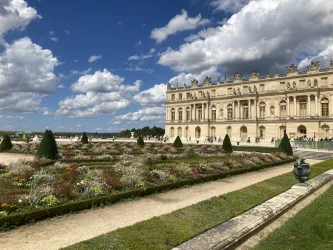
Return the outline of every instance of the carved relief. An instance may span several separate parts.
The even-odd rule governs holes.
[[[252,90],[250,86],[248,86],[248,92],[251,93],[252,93]]]
[[[232,92],[235,96],[236,95],[236,91],[234,87],[232,90]]]
[[[290,85],[289,80],[286,84],[286,88],[289,89],[290,89]]]
[[[309,72],[313,71],[318,72],[320,70],[320,66],[319,62],[320,61],[316,62],[311,61],[311,64],[307,67],[307,71]]]
[[[257,88],[254,84],[253,91],[255,94],[257,92]]]
[[[237,94],[241,95],[241,92],[239,86],[237,89]]]
[[[293,81],[293,88],[296,89],[296,83],[297,82]]]
[[[294,64],[290,64],[292,65],[286,67],[287,69],[287,74],[296,73],[298,72],[297,68]]]
[[[274,115],[275,111],[275,110],[274,106],[271,106],[270,109],[270,114],[273,115]]]
[[[314,79],[314,87],[317,87],[318,85],[318,80],[316,79]]]
[[[307,84],[308,87],[311,87],[311,81],[312,80],[308,79]]]

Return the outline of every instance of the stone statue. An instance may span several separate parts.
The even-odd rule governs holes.
[[[224,80],[226,83],[227,79],[226,74],[224,77]]]
[[[234,82],[236,80],[242,80],[242,74],[241,74],[237,72],[236,73],[235,75],[234,73],[234,80],[233,78]]]
[[[241,94],[241,92],[239,86],[237,89],[237,92],[240,96]]]
[[[204,81],[204,85],[209,85],[211,82],[211,77],[209,77],[207,76]]]
[[[330,64],[331,68],[333,68],[333,63],[332,59]]]
[[[168,82],[167,87],[168,90],[171,89],[171,84],[169,83]]]
[[[287,70],[287,74],[298,72],[297,67],[293,64],[289,65],[291,66],[286,66]]]
[[[251,87],[249,85],[248,88],[249,93],[252,93]]]
[[[318,85],[318,80],[316,79],[314,79],[314,87],[317,87]]]
[[[195,79],[194,79],[191,81],[192,85],[193,86],[198,86],[198,81]]]
[[[234,95],[236,95],[236,91],[234,87],[232,90],[232,91]]]
[[[274,114],[274,106],[271,106],[270,108],[270,112],[273,116]]]
[[[220,83],[220,77],[218,77],[218,83]]]
[[[257,79],[259,77],[259,73],[258,70],[253,70],[249,78],[250,79]]]
[[[311,63],[307,68],[308,73],[310,71],[318,71],[320,70],[320,66],[319,62],[320,61],[316,62],[311,61]]]
[[[275,72],[275,74],[278,75],[278,69],[276,67]]]
[[[286,88],[289,89],[290,87],[290,85],[289,80],[286,85]]]
[[[253,92],[256,93],[257,92],[257,88],[254,84]]]
[[[296,89],[296,83],[297,82],[293,81],[293,88]]]
[[[311,87],[311,80],[309,78],[307,82],[308,87]]]

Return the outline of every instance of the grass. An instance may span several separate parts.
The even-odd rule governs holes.
[[[277,229],[255,247],[252,249],[259,250],[264,250],[268,249],[283,250],[287,249],[300,250],[313,249],[320,250],[333,249],[333,218],[332,214],[333,200],[333,185],[326,192],[313,202],[290,219],[281,227]]]
[[[171,213],[140,222],[128,227],[122,228],[86,241],[81,242],[66,248],[71,250],[82,249],[169,249],[178,245],[181,243],[218,225],[285,191],[297,182],[292,173],[288,173],[261,182],[247,187],[240,190],[228,193],[178,210]],[[331,160],[311,166],[311,178],[320,174],[332,168],[333,160]],[[328,216],[331,212],[327,210]],[[271,247],[261,249],[272,249]]]

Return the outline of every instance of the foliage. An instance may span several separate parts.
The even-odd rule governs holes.
[[[155,126],[152,128],[151,128],[147,126],[140,129],[136,129],[134,128],[130,130],[129,129],[121,131],[118,135],[118,137],[123,138],[127,138],[131,137],[131,132],[134,132],[134,135],[135,137],[140,136],[144,137],[147,136],[162,136],[165,134],[165,130],[161,128]]]
[[[233,151],[239,151],[252,152],[265,153],[269,153],[278,152],[278,148],[274,147],[269,147],[253,146],[249,146],[243,145],[241,146],[233,146]]]
[[[37,152],[37,156],[41,158],[44,158],[53,160],[57,159],[58,155],[58,151],[57,146],[55,139],[51,130],[46,130],[44,134],[41,142]]]
[[[172,146],[176,148],[180,148],[183,147],[182,141],[181,140],[179,136],[177,136],[175,140],[176,141],[174,141]]]
[[[231,142],[229,137],[228,134],[226,134],[224,139],[223,141],[222,148],[225,152],[230,153],[233,151]]]
[[[3,139],[0,145],[0,152],[8,151],[8,150],[12,149],[13,145],[12,146],[11,140],[8,134],[6,134]]]
[[[87,144],[88,143],[88,139],[86,134],[84,131],[81,139],[81,141],[83,144]]]
[[[284,137],[282,139],[278,148],[280,151],[284,152],[288,155],[293,155],[293,151],[288,137],[287,134],[284,134]]]
[[[141,147],[144,147],[144,142],[142,136],[141,138],[141,134],[137,140],[137,145]]]

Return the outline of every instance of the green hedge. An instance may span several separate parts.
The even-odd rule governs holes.
[[[269,147],[251,146],[233,146],[233,150],[236,151],[240,151],[253,152],[268,153],[279,152],[279,149],[275,147]]]
[[[0,217],[1,230],[10,227],[17,226],[41,220],[76,211],[78,211],[95,207],[102,205],[111,204],[118,201],[134,197],[146,196],[151,194],[181,187],[224,178],[228,176],[236,175],[244,173],[258,170],[269,167],[285,164],[294,161],[294,158],[281,161],[277,163],[269,163],[249,168],[245,168],[235,169],[227,172],[205,175],[197,179],[186,179],[171,183],[156,185],[140,190],[134,190],[126,191],[116,194],[107,195],[84,200],[76,201],[52,207],[43,208],[23,213],[12,214],[5,217]]]

